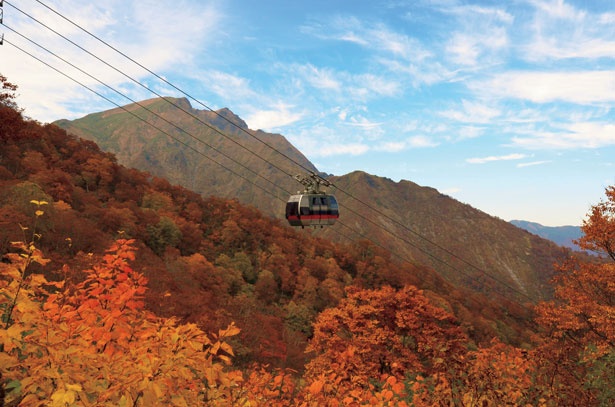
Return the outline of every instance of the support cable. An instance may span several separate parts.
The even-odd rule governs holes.
[[[287,155],[260,139],[250,132],[215,111],[155,73],[134,60],[96,36],[49,7],[40,1],[36,0],[37,2],[72,24],[103,43],[148,72],[194,101],[203,106],[230,124],[284,157],[296,165],[309,172],[310,170]],[[450,256],[457,259],[482,274],[513,291],[527,298],[531,299],[528,295],[491,275],[472,263],[464,259],[437,243],[427,238],[395,219],[383,213],[377,208],[374,207],[350,193],[334,185],[333,186],[339,191],[378,214],[394,223],[419,238],[439,249]],[[196,119],[206,126],[232,141],[236,144],[277,169],[286,175],[293,176],[275,164],[227,136],[215,127],[203,121],[199,118],[176,104],[170,101],[126,74],[85,49],[33,17],[8,2],[7,3],[25,15],[37,22],[103,63],[154,94],[155,94]],[[441,262],[456,271],[461,272],[461,271],[427,251],[410,242],[406,239],[390,231],[383,226],[369,219],[366,219],[378,227],[383,229],[393,236],[419,250],[430,257]],[[263,177],[246,167],[217,150],[216,151],[264,179],[273,184],[271,181]],[[109,101],[119,107],[115,102],[111,102],[108,98],[78,82],[82,86]],[[228,168],[223,166],[226,169],[255,185],[258,185]],[[170,122],[165,119],[165,121],[183,132],[187,132],[178,126]],[[359,213],[343,204],[345,209],[349,210],[359,216]],[[56,70],[57,70],[29,53],[27,54]],[[63,59],[63,61],[74,67],[73,65]],[[115,91],[114,89],[103,83],[106,86]],[[259,186],[259,188],[267,192],[265,189]],[[165,132],[168,136],[174,137]],[[142,107],[139,103],[133,101]],[[465,272],[463,274],[469,277]],[[132,100],[124,95],[127,99]]]
[[[10,45],[67,78],[131,115],[139,120],[200,155],[212,161],[220,166],[224,169],[257,187],[270,195],[271,192],[253,181],[192,146],[169,133],[169,132],[149,122],[145,119],[125,107],[120,105],[101,93],[81,82],[22,48],[8,40],[4,41]],[[234,160],[218,150],[197,138],[198,140],[230,160],[277,187],[287,194],[290,193],[281,187],[264,177],[256,173],[242,164]],[[168,122],[167,120],[156,114],[156,116]],[[18,34],[18,32],[9,27],[6,27]],[[120,92],[112,88],[109,88],[120,94]],[[189,133],[182,129],[183,132],[190,135]],[[180,127],[173,125],[177,128]],[[278,199],[282,200],[274,195]],[[147,110],[151,112],[148,108]]]
[[[34,0],[38,3],[77,28],[81,30],[117,53],[144,70],[164,83],[179,92],[186,97],[210,111],[226,122],[251,136],[280,155],[307,172],[313,171],[289,156],[273,147],[253,134],[248,132],[238,125],[188,93],[175,85],[160,75],[156,73],[107,42],[89,31],[39,0]],[[69,40],[68,41],[74,45],[82,49],[81,47]],[[280,170],[288,175],[292,176],[281,169]],[[28,15],[19,9],[23,14]],[[16,7],[11,4],[12,7]],[[106,62],[100,61],[106,64]]]

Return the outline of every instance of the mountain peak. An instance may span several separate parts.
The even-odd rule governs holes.
[[[222,128],[226,128],[229,122],[243,129],[248,130],[248,126],[246,122],[234,113],[228,108],[224,107],[215,111],[219,118],[213,120],[213,122],[217,127]]]

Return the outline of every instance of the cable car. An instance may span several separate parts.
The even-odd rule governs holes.
[[[335,196],[322,193],[320,194],[302,194],[292,195],[289,199],[286,205],[286,218],[291,226],[318,226],[333,225],[339,217],[339,207]]]
[[[339,205],[334,195],[328,194],[320,190],[320,183],[329,186],[332,184],[313,173],[306,177],[295,176],[295,178],[306,186],[305,191],[290,196],[286,206],[286,218],[291,226],[304,226],[322,227],[334,224],[339,217]]]

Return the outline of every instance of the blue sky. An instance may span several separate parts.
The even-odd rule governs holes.
[[[227,0],[223,1],[117,1],[46,0],[42,1],[213,108],[228,107],[245,120],[250,127],[283,134],[324,172],[341,175],[357,169],[396,180],[404,179],[428,186],[504,220],[521,219],[552,225],[581,224],[591,206],[604,198],[604,188],[615,183],[615,3],[611,0],[579,1],[360,1]],[[5,43],[0,49],[0,72],[20,87],[18,102],[28,116],[43,122],[78,117],[113,106],[22,53],[13,44],[34,54],[122,104],[130,103],[21,38],[17,32],[44,46],[136,100],[154,97],[119,73],[93,59],[17,10],[27,13],[162,94],[177,96],[177,92],[60,18],[35,0],[11,0],[4,3]]]

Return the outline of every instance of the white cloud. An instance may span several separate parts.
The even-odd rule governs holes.
[[[615,124],[606,123],[584,122],[563,125],[561,131],[553,131],[533,132],[525,136],[517,136],[512,138],[512,142],[514,146],[532,149],[569,149],[582,148],[593,149],[611,146],[615,146]]]
[[[466,100],[462,100],[462,110],[451,110],[440,112],[440,115],[457,121],[468,123],[488,123],[501,114],[500,110],[497,109],[483,103],[470,101]]]
[[[507,30],[514,20],[513,16],[503,9],[484,7],[472,5],[441,8],[442,12],[453,15],[459,28],[451,33],[451,37],[445,45],[445,57],[454,63],[467,67],[471,67],[479,65],[491,64],[500,59],[499,54],[507,49],[509,42]]]
[[[611,25],[615,23],[615,12],[607,12],[600,15],[598,20],[600,24],[609,25]]]
[[[406,35],[390,30],[388,27],[381,23],[370,24],[362,21],[355,17],[337,16],[330,19],[322,25],[315,25],[308,27],[304,27],[304,31],[314,35],[320,38],[354,43],[360,46],[407,60],[421,60],[433,54],[425,48],[415,39]]]
[[[304,154],[311,159],[318,158],[348,155],[356,156],[364,154],[370,151],[371,147],[363,141],[363,137],[352,133],[348,133],[342,129],[321,123],[295,131],[289,131],[287,139]]]
[[[288,106],[281,103],[270,110],[259,110],[252,113],[245,119],[249,128],[256,129],[260,129],[270,131],[277,128],[289,125],[299,120],[303,117],[303,114],[291,111],[294,106]]]
[[[199,73],[202,86],[206,87],[208,90],[215,93],[221,97],[221,99],[230,101],[237,100],[243,100],[257,97],[257,93],[251,90],[250,83],[248,79],[220,71],[208,71]]]
[[[491,79],[471,82],[468,86],[476,93],[500,98],[523,99],[538,103],[545,103],[559,101],[581,104],[603,103],[615,101],[615,71],[611,70],[603,71],[553,72],[528,72],[514,71],[495,75]]]
[[[446,51],[452,61],[458,64],[465,65],[476,65],[480,52],[478,48],[478,42],[477,38],[466,34],[456,33],[446,46]]]
[[[423,135],[418,135],[410,137],[407,140],[407,145],[411,147],[421,148],[426,147],[434,147],[439,145],[439,143],[428,137]]]
[[[306,92],[312,95],[314,89],[321,92],[318,96],[329,100],[334,100],[338,103],[344,104],[370,100],[382,97],[391,97],[399,95],[402,89],[398,80],[371,73],[361,73],[353,74],[346,71],[317,67],[311,64],[292,64],[287,66],[281,65],[277,67],[289,75],[292,91],[297,93]],[[308,86],[313,89],[307,90]],[[292,83],[293,79],[297,83]]]
[[[323,145],[319,152],[318,156],[324,157],[338,155],[354,155],[352,156],[362,155],[368,152],[371,149],[366,144],[360,143],[350,143],[346,144],[342,143],[329,144]]]
[[[413,87],[418,87],[424,85],[432,85],[446,80],[450,80],[455,74],[448,70],[441,64],[437,61],[427,61],[420,63],[412,61],[397,60],[383,57],[379,57],[374,59],[381,65],[385,67],[400,78],[408,77]]]
[[[442,12],[456,15],[459,20],[468,24],[472,24],[476,21],[483,21],[487,20],[493,22],[507,23],[508,24],[513,22],[514,17],[504,9],[493,8],[475,5],[457,5],[450,7],[445,7],[440,9]]]
[[[104,2],[64,1],[54,3],[53,8],[155,72],[161,72],[179,64],[188,65],[196,51],[206,46],[211,34],[222,17],[211,4],[187,3],[183,2],[172,8],[173,12],[161,13],[158,3],[133,2],[128,3],[116,0]],[[51,50],[101,81],[130,95],[143,95],[143,91],[122,73],[139,81],[149,78],[150,82],[158,82],[150,74],[39,4],[31,1],[24,1],[19,3],[19,8],[112,65],[114,69],[87,54],[19,12],[11,10],[11,27],[36,42]],[[74,118],[99,107],[109,108],[109,104],[98,99],[80,85],[62,76],[24,54],[16,48],[6,43],[2,50],[2,72],[10,81],[19,85],[19,104],[26,109],[25,114],[41,121],[50,121],[62,118]],[[13,33],[4,38],[57,67],[85,85],[105,93],[111,94],[93,78],[78,72]],[[123,104],[130,102],[115,95],[111,97]],[[147,97],[155,97],[147,92]]]
[[[401,87],[400,82],[372,74],[364,74],[356,77],[356,81],[355,82],[363,88],[368,90],[372,94],[376,94],[380,96],[385,96],[392,97],[401,94]]]
[[[546,16],[553,18],[569,20],[577,20],[581,15],[582,17],[582,12],[577,11],[572,5],[568,4],[563,0],[554,0],[546,1],[538,0],[534,0],[529,2],[534,5],[536,9],[540,11],[541,15]]]
[[[422,42],[415,38],[394,30],[382,23],[371,23],[363,21],[355,17],[337,16],[323,22],[303,27],[303,31],[318,38],[333,41],[348,42],[359,46],[369,53],[368,62],[385,67],[394,73],[400,73],[410,77],[415,87],[425,83],[435,83],[450,75],[435,59],[435,53],[426,47]],[[400,94],[401,78],[384,80],[384,75],[379,74],[376,78],[377,82],[371,81],[369,77],[360,75],[355,76],[360,79],[354,85],[356,95],[362,96],[374,92],[389,96]],[[369,85],[379,83],[378,87]]]
[[[486,58],[488,63],[493,63],[494,55],[508,46],[509,42],[506,30],[500,27],[494,27],[487,29],[488,31],[475,32],[476,27],[473,27],[471,31],[454,33],[452,37],[446,45],[446,53],[448,58],[454,63],[466,66],[474,66],[483,62],[482,59]]]
[[[373,122],[364,117],[360,116],[354,116],[350,118],[350,120],[345,122],[345,125],[346,124],[364,129],[368,129],[369,130],[374,129],[380,127],[383,123]]]
[[[309,64],[302,67],[301,68],[304,79],[312,86],[318,89],[326,90],[339,91],[341,88],[340,80],[336,78],[336,75],[334,71],[330,69],[318,68],[310,64]]]
[[[423,135],[417,135],[406,138],[408,139],[398,141],[384,141],[379,144],[375,145],[373,148],[374,151],[380,151],[390,153],[396,153],[412,148],[428,148],[435,147],[439,145],[439,143],[428,137]]]
[[[546,164],[552,162],[548,160],[544,160],[542,161],[536,161],[532,162],[522,163],[517,164],[517,168],[522,168],[526,167],[535,166]]]
[[[615,52],[615,47],[613,22],[613,13],[609,12],[601,14],[579,9],[570,3],[559,0],[553,1],[536,1],[532,2],[536,10],[530,25],[532,33],[523,47],[521,57],[531,61],[538,61],[548,59],[594,58],[612,58]]]
[[[472,158],[466,159],[466,162],[473,164],[482,164],[490,162],[501,161],[518,160],[523,159],[528,156],[524,154],[514,153],[509,155],[497,156],[491,156],[479,158]]]
[[[406,142],[401,141],[397,141],[399,142],[385,142],[375,148],[375,150],[380,151],[392,153],[403,151],[407,146]]]
[[[471,126],[464,126],[459,129],[458,134],[458,138],[461,140],[469,139],[479,137],[483,135],[485,131],[485,129],[481,127]]]

